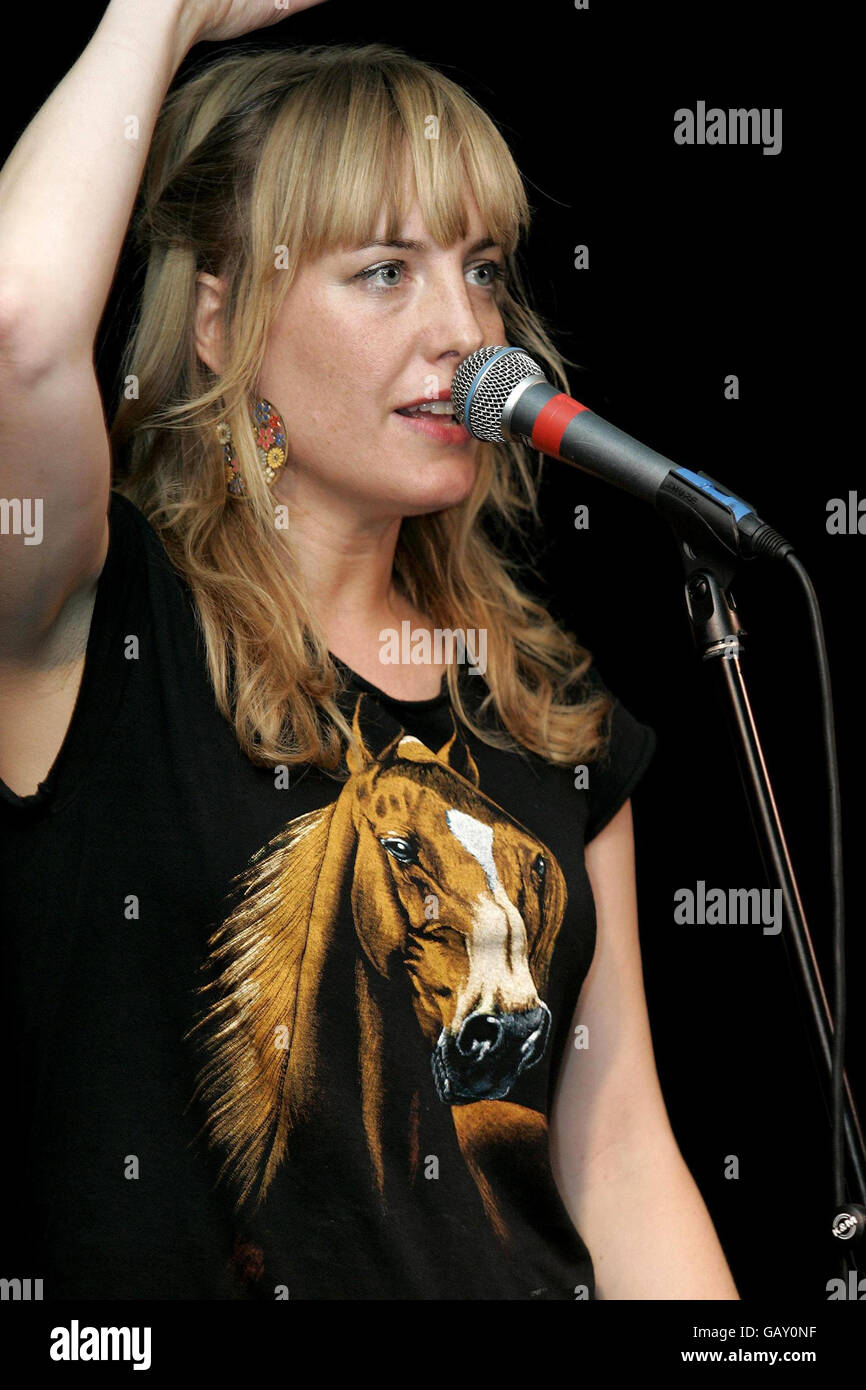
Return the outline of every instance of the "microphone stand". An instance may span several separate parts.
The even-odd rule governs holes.
[[[834,1026],[771,785],[740,664],[742,628],[730,588],[740,558],[695,512],[694,505],[674,490],[661,489],[656,501],[657,509],[666,517],[674,532],[686,574],[685,595],[694,641],[703,661],[711,663],[717,688],[727,709],[728,724],[766,876],[782,891],[786,932],[782,933],[790,961],[793,949],[823,1066],[818,1069],[826,1104],[832,1092],[832,1042]],[[847,1076],[843,1071],[844,1146],[853,1181],[853,1201],[847,1204],[856,1215],[847,1219],[859,1238],[863,1234],[866,1193],[866,1152],[863,1135]],[[838,1253],[856,1270],[852,1239],[839,1247]]]

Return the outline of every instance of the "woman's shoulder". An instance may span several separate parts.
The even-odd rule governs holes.
[[[76,647],[76,660],[68,681],[60,691],[50,690],[51,707],[43,694],[40,700],[42,723],[51,726],[39,730],[39,757],[29,765],[9,763],[17,778],[16,787],[0,780],[0,809],[14,817],[64,808],[102,770],[113,732],[123,714],[142,738],[148,736],[147,721],[157,722],[176,688],[195,693],[200,687],[200,657],[195,650],[195,628],[183,587],[154,528],[130,499],[112,489],[108,507],[109,539],[105,562],[67,641]]]
[[[588,765],[587,774],[590,807],[585,836],[587,842],[602,830],[631,795],[652,761],[657,745],[657,736],[654,728],[631,711],[632,697],[627,706],[620,697],[616,688],[611,689],[593,662],[585,679],[587,692],[606,694],[609,701],[609,709],[604,721],[605,741],[601,754]]]
[[[109,495],[109,550],[106,562],[111,555],[113,543],[116,551],[123,550],[134,537],[140,546],[145,547],[145,552],[167,559],[165,548],[157,530],[138,505],[124,493],[113,486]]]
[[[135,501],[122,492],[112,488],[109,503],[109,544],[105,567],[99,582],[111,591],[114,607],[125,600],[135,607],[148,606],[166,621],[178,600],[184,612],[192,608],[191,591],[185,578],[174,566],[157,528]]]

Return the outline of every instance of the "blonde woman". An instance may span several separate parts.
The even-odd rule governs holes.
[[[530,1299],[737,1299],[712,1222],[671,1132],[654,1064],[639,958],[630,795],[652,755],[655,737],[611,696],[582,647],[532,597],[500,540],[535,517],[539,459],[516,445],[479,444],[448,414],[456,367],[482,345],[521,344],[565,387],[564,364],[522,289],[515,256],[529,214],[521,177],[496,127],[465,92],[432,68],[387,45],[250,47],[208,55],[169,93],[175,71],[195,43],[234,38],[285,17],[269,0],[112,0],[90,44],[20,138],[0,176],[0,486],[8,511],[0,586],[0,838],[7,913],[5,1011],[16,1144],[5,1188],[29,1215],[19,1245],[4,1254],[44,1280],[44,1297]],[[109,439],[92,363],[94,341],[130,215],[148,266]]]

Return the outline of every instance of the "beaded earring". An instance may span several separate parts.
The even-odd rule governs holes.
[[[255,441],[259,460],[267,485],[271,487],[287,459],[285,424],[276,407],[264,398],[259,398],[255,404],[253,414]],[[217,426],[217,436],[223,447],[227,491],[233,496],[245,496],[246,492],[235,451],[230,428],[227,422],[220,422]]]

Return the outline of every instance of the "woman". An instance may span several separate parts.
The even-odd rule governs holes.
[[[529,216],[519,172],[490,120],[443,75],[385,46],[229,52],[165,96],[176,69],[194,42],[235,37],[284,17],[269,1],[112,1],[90,45],[25,132],[0,176],[2,493],[44,506],[41,544],[10,531],[0,589],[2,849],[13,930],[6,941],[7,1022],[24,1144],[8,1175],[28,1215],[19,1253],[33,1273],[35,1229],[46,1297],[734,1299],[738,1296],[706,1209],[672,1136],[654,1064],[639,959],[630,794],[651,757],[655,737],[610,696],[581,647],[518,585],[491,534],[535,515],[535,482],[521,447],[480,445],[446,415],[456,367],[479,346],[517,341],[566,386],[563,364],[522,292],[513,256]],[[91,351],[141,174],[137,226],[149,264],[111,439],[126,475],[114,485]],[[467,653],[440,640],[459,628]]]

